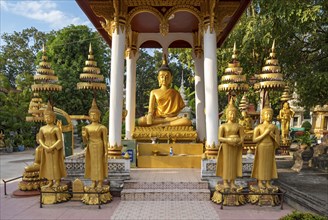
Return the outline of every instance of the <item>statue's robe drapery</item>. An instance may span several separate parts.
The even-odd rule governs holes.
[[[237,178],[238,177],[242,177],[242,147],[238,147],[230,145],[226,143],[222,143],[219,148],[218,156],[217,158],[217,162],[216,175],[222,177],[222,179],[227,180],[233,180]]]
[[[85,178],[89,178],[93,181],[104,180],[108,175],[108,171],[107,158],[105,155],[105,150],[107,150],[106,142],[102,136],[107,133],[107,129],[104,125],[92,126],[89,125],[85,127],[87,132],[88,137],[89,137],[85,155]]]
[[[40,178],[45,178],[49,180],[58,180],[62,178],[67,176],[66,170],[64,162],[63,143],[61,133],[58,127],[57,126],[50,129],[50,130],[42,128],[39,130],[41,130],[40,135],[40,141],[42,141],[46,146],[50,147],[54,145],[55,143],[55,150],[49,153],[46,150],[42,148],[41,158],[40,171],[40,175],[39,173]]]
[[[277,179],[278,177],[276,164],[275,157],[275,150],[278,146],[278,145],[280,138],[278,129],[276,127],[275,132],[275,137],[270,137],[272,141],[271,145],[264,143],[259,142],[256,147],[255,155],[254,160],[251,177],[260,180],[266,180]]]
[[[158,98],[156,110],[154,114],[155,117],[172,117],[177,116],[180,111],[185,107],[185,105],[181,96],[179,92],[174,89],[171,88],[166,91],[165,92],[162,96]]]

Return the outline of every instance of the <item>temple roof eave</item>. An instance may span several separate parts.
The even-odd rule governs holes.
[[[224,1],[217,1],[217,4],[224,4],[229,5],[234,7],[232,14],[227,14],[222,17],[218,23],[218,29],[215,29],[217,33],[217,47],[221,46],[240,18],[242,14],[250,4],[251,0],[238,0],[240,1],[232,0],[228,0]],[[105,22],[105,19],[97,16],[92,8],[91,4],[98,1],[93,2],[86,0],[75,0],[79,6],[89,19],[97,30],[102,36],[109,46],[111,46],[111,37],[106,31],[101,24],[101,22]],[[215,13],[220,15],[219,10],[225,13],[225,8],[220,6]],[[200,2],[199,0],[197,1],[188,1],[187,7],[194,3],[191,2]],[[155,34],[160,32],[157,30],[146,32]],[[139,44],[143,48],[148,48],[147,44]],[[181,48],[188,48],[188,44],[184,44]],[[99,1],[98,2],[104,5],[107,1]],[[190,34],[199,31],[197,30],[193,30],[189,32]],[[157,1],[151,1],[147,3],[150,4]],[[202,7],[196,5],[193,7],[198,8]],[[199,27],[203,25],[200,23],[196,26]],[[126,1],[132,4],[134,1]],[[174,45],[177,49],[180,45]],[[110,14],[106,19],[108,22]],[[195,20],[199,20],[199,16],[195,19]],[[111,5],[107,5],[107,7],[112,7]],[[193,48],[191,44],[189,48]],[[137,32],[140,33],[147,33],[145,32]],[[177,33],[175,32],[168,32],[171,33]],[[171,0],[166,2],[172,2]],[[172,4],[178,4],[173,2]],[[167,6],[168,8],[173,6]],[[187,31],[183,33],[188,33]],[[178,30],[174,30],[178,32]]]

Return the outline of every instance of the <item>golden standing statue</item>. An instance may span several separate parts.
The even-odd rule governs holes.
[[[97,106],[95,99],[93,99],[92,106],[89,111],[89,116],[92,124],[85,126],[82,130],[82,135],[83,141],[86,145],[85,162],[85,178],[91,178],[92,182],[91,188],[95,188],[97,184],[97,188],[102,188],[104,179],[108,176],[107,154],[108,137],[107,136],[107,129],[103,124],[99,124],[100,118],[101,113]]]
[[[253,138],[253,142],[257,143],[252,173],[251,177],[258,179],[258,187],[263,189],[264,188],[271,189],[272,187],[271,183],[270,183],[272,179],[278,178],[275,157],[275,148],[279,147],[280,137],[279,131],[277,127],[271,123],[273,116],[273,110],[269,106],[265,106],[261,112],[263,121],[263,123],[257,126],[254,130]],[[262,183],[265,182],[265,185]]]
[[[288,139],[290,127],[290,122],[291,118],[293,118],[295,113],[290,107],[288,102],[285,102],[283,105],[283,109],[280,110],[278,119],[281,120],[281,130],[283,144],[284,142],[285,144]]]
[[[244,138],[244,130],[242,126],[237,123],[237,109],[234,105],[231,98],[226,111],[227,123],[220,126],[219,131],[219,140],[221,144],[219,149],[216,173],[217,176],[221,176],[223,180],[223,187],[226,189],[236,189],[237,187],[235,184],[235,179],[242,176],[242,146]],[[228,184],[230,180],[230,185]]]
[[[159,71],[158,76],[158,80],[160,88],[152,90],[150,94],[148,114],[138,119],[138,126],[190,126],[192,123],[188,118],[184,117],[178,117],[179,112],[185,107],[183,100],[179,92],[172,88],[170,89],[173,77],[170,69],[167,64],[166,56],[164,55],[162,66]]]
[[[60,187],[60,182],[62,177],[66,177],[66,171],[64,161],[62,134],[58,126],[54,124],[56,116],[49,102],[48,103],[47,107],[44,111],[44,118],[46,125],[41,127],[39,133],[39,142],[42,149],[41,157],[40,172],[40,178],[45,178],[50,182],[44,187]],[[53,181],[56,183],[53,186]]]

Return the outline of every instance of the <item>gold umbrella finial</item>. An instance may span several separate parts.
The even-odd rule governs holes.
[[[233,52],[232,59],[237,59],[237,55],[236,42],[234,42]]]
[[[43,42],[42,50],[43,54],[47,51],[45,51],[45,46]]]
[[[93,54],[92,46],[90,42],[89,47],[89,54]]]
[[[275,52],[275,38],[273,41],[272,48],[272,52]]]

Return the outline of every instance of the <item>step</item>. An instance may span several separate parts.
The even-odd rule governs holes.
[[[133,181],[129,180],[124,182],[124,189],[208,189],[208,182],[204,181],[198,182],[145,182]]]
[[[121,193],[121,200],[124,201],[209,201],[210,199],[210,190],[208,189],[123,189]]]

